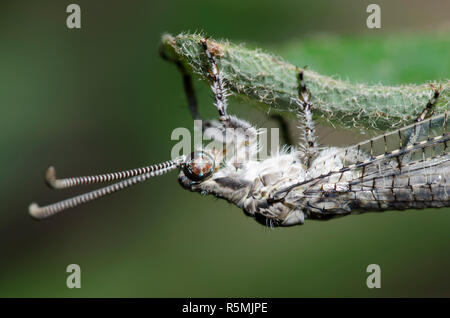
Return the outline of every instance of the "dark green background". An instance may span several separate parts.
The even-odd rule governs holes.
[[[40,222],[33,221],[26,212],[30,201],[46,204],[79,193],[80,189],[57,192],[48,189],[43,182],[44,169],[52,163],[62,176],[83,175],[141,166],[167,160],[174,142],[169,139],[175,127],[192,127],[179,76],[174,66],[162,61],[156,52],[162,32],[204,31],[212,37],[247,43],[272,51],[301,66],[308,64],[312,69],[353,81],[396,84],[426,81],[449,77],[449,37],[440,35],[435,42],[426,40],[449,28],[449,1],[376,1],[382,8],[382,30],[370,30],[365,27],[367,1],[114,1],[73,1],[82,7],[82,30],[68,30],[65,24],[67,1],[3,1],[0,7],[0,296],[58,297],[159,297],[232,296],[236,297],[363,296],[450,296],[450,213],[449,209],[365,214],[326,222],[307,221],[304,226],[268,230],[247,217],[237,208],[223,201],[187,192],[178,185],[175,172],[124,192]],[[270,124],[265,116],[233,99],[231,109],[263,127]],[[71,290],[66,287],[66,266],[72,263],[80,264],[82,272],[82,289]],[[382,272],[382,289],[370,290],[365,286],[367,264],[380,264]],[[202,115],[216,116],[207,86],[197,81]],[[416,37],[421,39],[419,45],[414,45]]]

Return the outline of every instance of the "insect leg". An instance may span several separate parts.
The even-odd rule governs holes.
[[[219,120],[223,123],[225,127],[230,128],[241,128],[245,130],[253,128],[249,123],[234,116],[228,115],[227,110],[227,98],[229,94],[225,86],[225,82],[222,74],[219,69],[215,59],[208,47],[207,39],[201,40],[201,44],[209,63],[208,68],[209,74],[212,82],[211,87],[214,96],[215,102],[214,104],[218,111],[219,115]]]
[[[222,74],[219,69],[213,54],[208,47],[207,40],[204,39],[200,42],[208,60],[208,71],[212,82],[211,87],[215,100],[214,104],[218,111],[219,115],[219,119],[226,131],[225,143],[234,146],[238,153],[244,153],[246,157],[253,156],[258,152],[256,139],[258,130],[246,121],[232,115],[228,115],[227,110],[227,96],[229,96]]]
[[[433,115],[434,111],[433,109],[436,102],[441,92],[442,88],[443,87],[436,88],[433,84],[429,84],[433,90],[433,95],[429,100],[427,104],[423,110],[416,119],[415,122],[417,123],[421,122],[425,119]],[[420,134],[420,126],[416,126],[416,127],[409,138],[407,145],[413,145],[417,140]]]
[[[317,139],[315,133],[314,120],[313,122],[311,109],[312,105],[311,100],[311,93],[306,87],[304,80],[304,69],[297,69],[298,75],[298,98],[297,103],[301,111],[297,113],[300,120],[300,127],[304,127],[303,138],[304,144],[301,142],[300,147],[304,149],[304,154],[306,158],[306,163],[308,167],[312,160],[317,154]]]
[[[226,89],[222,74],[220,72],[214,57],[210,50],[208,48],[207,40],[203,39],[201,42],[202,47],[208,60],[208,71],[212,82],[211,87],[212,91],[214,95],[215,102],[214,104],[218,111],[219,115],[219,120],[225,124],[229,124],[229,117],[227,113],[227,99],[228,93]]]
[[[293,145],[293,140],[292,136],[289,131],[289,126],[287,121],[282,115],[278,114],[274,114],[270,116],[271,118],[272,119],[277,122],[281,132],[282,137],[283,136],[285,143],[289,145]]]
[[[212,82],[211,87],[215,100],[214,104],[218,111],[219,115],[219,119],[226,126],[235,128],[240,127],[241,122],[238,120],[233,120],[231,116],[228,115],[227,110],[228,103],[227,98],[229,95],[223,76],[217,64],[212,52],[208,48],[207,40],[203,39],[201,42],[202,47],[208,60],[208,71]],[[243,124],[242,128],[246,128],[247,124]]]
[[[189,73],[184,65],[180,60],[172,58],[166,55],[161,48],[159,52],[162,58],[167,61],[174,63],[177,67],[182,76],[183,81],[183,85],[186,97],[188,102],[188,106],[193,119],[201,119],[198,110],[198,105],[196,96],[191,75]]]
[[[431,117],[433,114],[433,108],[442,90],[442,87],[437,88],[432,84],[430,84],[431,88],[432,88],[434,93],[421,113],[416,119],[415,121],[417,122],[421,122],[422,121],[426,118]]]

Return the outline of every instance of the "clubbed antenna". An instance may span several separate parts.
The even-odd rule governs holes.
[[[102,188],[83,194],[49,205],[41,207],[34,203],[30,204],[29,208],[29,212],[31,216],[37,219],[43,219],[49,217],[67,209],[75,207],[83,203],[86,203],[123,189],[127,188],[138,183],[145,181],[155,176],[164,174],[181,166],[185,161],[185,157],[183,156],[173,161],[168,161],[161,164],[123,172],[112,179],[102,181],[108,181],[126,178],[128,172],[131,177],[127,179]],[[136,175],[140,169],[144,169],[148,172]],[[70,179],[52,180],[61,182],[65,180],[80,179],[78,178],[68,178]],[[102,176],[94,176],[89,178],[94,178]],[[87,182],[78,184],[87,184]],[[49,171],[47,171],[47,179]],[[84,179],[88,177],[80,177]],[[92,183],[101,181],[93,181]]]
[[[124,179],[156,171],[172,166],[174,163],[175,162],[171,160],[158,164],[129,170],[110,173],[98,175],[88,176],[74,177],[61,179],[57,179],[56,174],[56,169],[52,166],[47,169],[45,176],[45,181],[51,188],[58,189],[68,188],[76,186],[83,185],[98,183],[107,182]]]

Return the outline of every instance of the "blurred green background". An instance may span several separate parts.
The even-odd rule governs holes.
[[[224,201],[185,191],[178,185],[175,172],[134,188],[40,222],[32,220],[26,211],[31,201],[46,204],[78,193],[84,189],[53,191],[44,186],[43,173],[50,164],[55,165],[61,176],[84,175],[142,166],[167,160],[174,142],[169,139],[175,127],[192,127],[179,75],[175,67],[159,59],[157,48],[162,32],[204,31],[213,38],[224,38],[273,51],[295,64],[353,81],[394,84],[426,81],[450,77],[449,1],[377,1],[382,10],[382,29],[373,31],[366,28],[366,7],[372,1],[233,1],[73,1],[81,6],[83,28],[71,30],[65,26],[67,1],[3,1],[0,7],[0,297],[277,297],[382,297],[450,296],[450,213],[449,209],[365,214],[324,222],[307,221],[304,226],[268,230],[244,215],[242,211]],[[266,116],[234,99],[229,112],[235,112],[263,127],[271,124]],[[205,117],[216,117],[207,85],[196,81],[202,112]],[[370,290],[366,287],[366,266],[373,263],[381,265],[382,289]],[[73,263],[81,266],[81,289],[67,289],[65,266]],[[323,135],[320,142],[328,143]]]

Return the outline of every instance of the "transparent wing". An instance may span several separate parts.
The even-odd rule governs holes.
[[[450,137],[447,112],[443,114],[369,140],[347,148],[334,156],[313,167],[311,171],[312,179],[294,185],[276,194],[280,197],[286,196],[293,189],[303,185],[302,195],[309,205],[313,205],[323,212],[338,213],[349,212],[355,210],[379,210],[436,207],[450,206],[449,194],[450,190],[450,158],[448,145]],[[333,167],[329,169],[330,161],[334,162]]]

